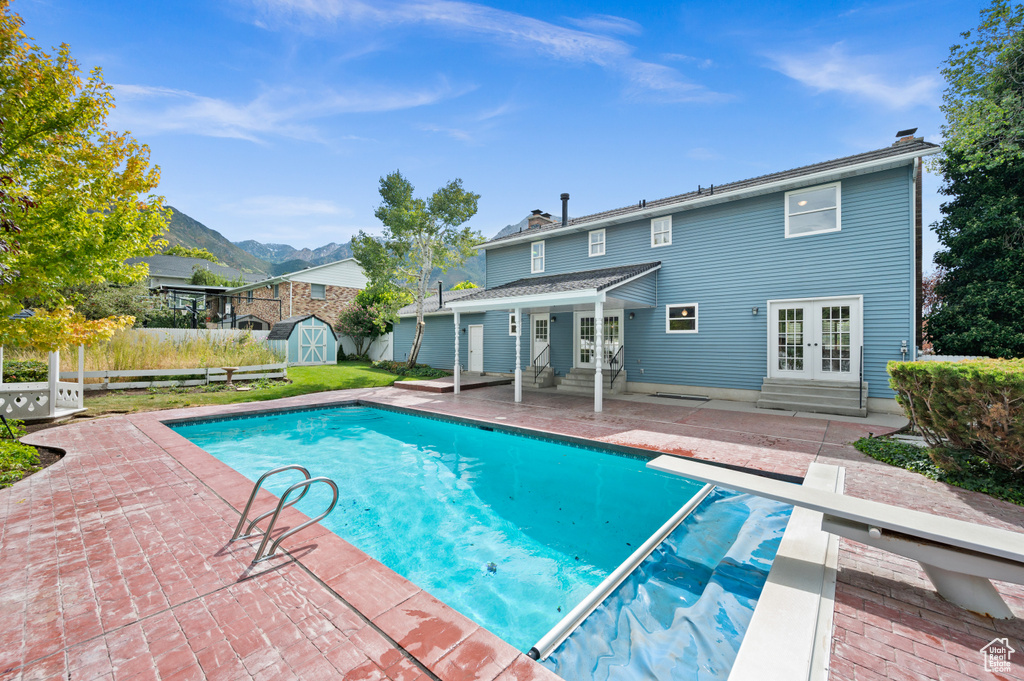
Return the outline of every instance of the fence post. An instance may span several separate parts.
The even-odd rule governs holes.
[[[78,358],[78,408],[84,408],[84,345],[80,344]]]

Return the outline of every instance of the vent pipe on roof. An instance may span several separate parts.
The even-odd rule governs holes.
[[[438,280],[437,285],[438,283],[438,312],[443,308],[443,293],[442,288],[443,284],[441,280]]]
[[[561,224],[563,227],[567,225],[568,219],[568,207],[569,193],[562,193],[560,197],[562,202],[562,217]]]

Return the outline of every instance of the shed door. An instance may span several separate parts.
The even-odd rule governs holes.
[[[299,364],[322,364],[326,362],[327,346],[326,330],[322,325],[299,326]]]

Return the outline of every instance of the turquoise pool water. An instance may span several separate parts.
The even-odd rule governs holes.
[[[525,652],[701,488],[698,483],[645,469],[645,461],[596,450],[367,407],[344,407],[175,425],[174,430],[253,480],[276,466],[295,463],[306,466],[312,475],[332,478],[340,488],[339,506],[323,523],[343,538]],[[330,501],[326,486],[316,487],[296,506],[312,517]],[[301,477],[288,472],[267,486],[276,495]]]

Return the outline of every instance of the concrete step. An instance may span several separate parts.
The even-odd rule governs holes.
[[[556,390],[562,393],[594,396],[594,388],[592,383],[590,386],[568,385],[560,382],[556,387]],[[606,388],[603,391],[604,394],[622,394],[625,390],[624,382],[620,387],[618,379],[614,390]]]
[[[860,399],[855,392],[852,396],[844,396],[830,395],[831,396],[786,393],[780,393],[761,391],[759,399],[777,402],[790,402],[804,404],[817,404],[824,407],[834,406],[839,407],[850,407],[859,408],[862,402],[866,404],[866,394]]]
[[[550,387],[555,384],[555,378],[553,369],[549,366],[543,370],[535,377],[534,369],[531,367],[523,371],[523,385],[530,388],[539,389]]]
[[[760,398],[757,403],[758,408],[858,416],[866,416],[868,386],[866,382],[860,384],[836,381],[815,381],[800,379],[775,379],[764,378]]]
[[[855,398],[862,392],[866,396],[868,388],[867,382],[862,384],[862,391],[858,389],[857,383],[834,386],[827,386],[808,384],[785,384],[765,382],[762,386],[761,392],[782,395],[817,395],[825,397],[834,396],[851,396]]]
[[[593,387],[595,379],[593,374],[588,376],[570,373],[569,375],[559,378],[559,384],[579,386],[588,386]],[[624,384],[627,379],[627,374],[623,370],[615,379],[615,385]],[[602,382],[605,388],[610,388],[612,379],[611,375],[606,373],[602,377]]]
[[[853,406],[823,405],[817,402],[807,402],[783,401],[761,398],[756,403],[758,408],[815,413],[831,414],[863,417],[867,416],[867,409]]]

